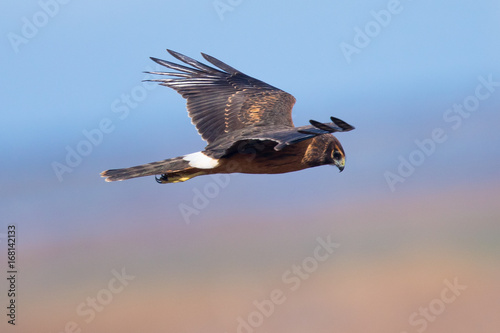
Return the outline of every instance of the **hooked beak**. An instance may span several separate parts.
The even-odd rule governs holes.
[[[341,172],[344,170],[345,166],[345,160],[344,157],[341,161],[333,163],[336,164],[334,165],[338,167],[340,173]]]

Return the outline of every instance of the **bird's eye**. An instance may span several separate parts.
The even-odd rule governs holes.
[[[333,156],[334,160],[341,160],[342,158],[342,154],[338,151],[334,151]]]

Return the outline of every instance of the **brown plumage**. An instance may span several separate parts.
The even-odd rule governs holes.
[[[162,175],[155,179],[160,183],[170,183],[181,182],[199,175],[222,173],[233,173],[270,174],[290,172],[327,164],[335,165],[342,171],[345,164],[345,153],[339,141],[330,133],[351,131],[354,127],[337,118],[331,117],[332,123],[322,123],[312,120],[308,126],[294,127],[291,115],[295,99],[292,95],[247,75],[210,56],[202,53],[203,57],[219,69],[213,68],[174,51],[168,50],[169,54],[192,67],[154,58],[150,59],[177,72],[150,72],[150,74],[162,75],[170,78],[149,80],[174,89],[186,99],[188,113],[202,138],[208,143],[204,151],[170,159],[129,168],[108,170],[100,174],[108,181],[115,181],[151,175]]]

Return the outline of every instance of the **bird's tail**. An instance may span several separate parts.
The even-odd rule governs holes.
[[[101,176],[107,178],[104,180],[108,182],[115,181],[119,181],[134,178],[155,175],[161,175],[155,179],[160,183],[171,183],[182,182],[201,174],[204,173],[203,170],[193,167],[182,157],[177,157],[175,158],[169,159],[128,168],[107,170],[102,172]]]

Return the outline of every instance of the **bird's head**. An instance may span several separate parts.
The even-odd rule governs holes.
[[[332,164],[338,167],[339,171],[342,172],[345,166],[345,154],[343,149],[339,142],[337,142],[334,146],[331,155],[333,162]]]
[[[323,164],[328,164],[337,166],[341,173],[345,166],[345,153],[342,146],[339,141],[334,135],[325,133],[344,132],[354,130],[354,127],[339,119],[331,116],[332,123],[321,123],[314,120],[310,120],[311,126],[307,126],[300,130],[299,133],[308,134],[318,134],[318,130],[326,134],[317,136],[315,139],[318,143],[322,142],[326,143],[325,148],[323,151]],[[311,129],[312,126],[316,129]]]
[[[314,138],[309,146],[304,159],[308,164],[312,166],[325,165],[330,165],[335,166],[342,172],[345,166],[345,153],[343,148],[341,144],[337,138],[331,134],[324,134]]]
[[[342,173],[345,166],[345,153],[343,148],[339,140],[333,135],[329,135],[329,141],[328,147],[325,152],[326,154],[326,160],[328,164],[336,166]]]

